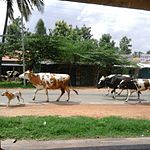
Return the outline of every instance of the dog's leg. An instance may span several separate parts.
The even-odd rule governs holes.
[[[10,102],[11,100],[9,98],[7,105],[8,108],[10,106]]]
[[[21,92],[19,92],[20,100],[21,98],[24,104],[24,100],[22,96]]]
[[[24,97],[23,99],[21,92],[20,94],[20,97],[22,100],[24,104]]]
[[[20,99],[18,95],[17,97],[18,101],[18,105],[20,103]]]

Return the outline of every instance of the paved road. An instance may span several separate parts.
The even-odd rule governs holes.
[[[111,95],[106,97],[107,89],[88,88],[76,88],[79,93],[79,95],[76,95],[72,90],[71,93],[71,97],[70,101],[77,103],[84,104],[122,104],[126,103],[124,101],[126,93],[126,91],[123,92],[122,95],[117,97],[117,100],[114,100]],[[18,89],[21,91],[26,103],[31,103],[33,104],[32,98],[35,89]],[[37,92],[37,95],[35,103],[40,102],[44,102],[46,101],[46,97],[45,92],[44,90]],[[60,93],[60,90],[49,90],[49,97],[50,101],[54,102],[58,97]],[[143,93],[142,91],[141,97],[142,103],[150,103],[150,91],[144,91]],[[137,96],[136,92],[135,94],[134,92],[133,94],[129,100],[128,103],[138,103]],[[7,98],[5,97],[0,96],[0,104],[4,104],[4,106],[7,102]],[[64,94],[61,100],[61,101],[65,101],[67,98],[67,94]],[[14,101],[10,103],[15,104],[17,103],[17,100],[14,100]],[[8,89],[8,90],[13,92],[16,90],[14,89]],[[5,90],[6,89],[1,89],[1,92],[4,92]]]

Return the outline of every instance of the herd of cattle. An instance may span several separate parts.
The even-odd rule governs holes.
[[[97,86],[98,88],[107,87],[112,89],[111,94],[112,92],[113,96],[114,100],[116,97],[116,89],[121,89],[121,92],[119,93],[120,95],[123,90],[127,90],[127,96],[125,101],[127,102],[129,98],[133,92],[137,92],[139,102],[141,102],[140,97],[141,91],[144,91],[148,89],[150,90],[150,79],[135,79],[131,77],[128,75],[110,75],[105,77],[103,76],[101,77],[99,81]],[[109,91],[108,89],[108,93],[109,95]]]
[[[19,78],[28,80],[36,89],[34,94],[33,96],[33,100],[35,100],[37,92],[44,89],[46,93],[47,97],[47,101],[49,101],[48,92],[49,89],[59,89],[61,90],[61,94],[60,95],[57,99],[58,102],[62,96],[66,91],[68,96],[67,102],[70,98],[70,90],[72,90],[77,94],[79,93],[74,89],[71,87],[70,82],[70,76],[67,74],[61,74],[43,73],[33,73],[33,72],[28,70],[22,74],[20,76],[19,73],[15,72],[15,77],[19,77]],[[108,87],[108,95],[111,88],[111,94],[112,94],[114,99],[116,99],[116,89],[121,89],[120,95],[123,90],[127,90],[127,95],[125,101],[127,102],[132,93],[135,92],[137,93],[139,102],[141,102],[140,97],[141,91],[143,91],[149,89],[150,89],[150,79],[134,79],[128,75],[121,75],[113,74],[115,75],[111,75],[104,77],[103,75],[100,79],[97,85],[98,90],[99,88]],[[7,72],[9,73],[13,76],[12,72]]]

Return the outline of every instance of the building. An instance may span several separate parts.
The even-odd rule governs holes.
[[[22,70],[23,67],[22,62],[21,62],[16,58],[12,58],[8,56],[4,56],[3,58],[2,56],[2,75],[6,75],[6,71],[9,71],[7,70],[11,71],[15,71],[15,70],[22,73],[23,68]]]

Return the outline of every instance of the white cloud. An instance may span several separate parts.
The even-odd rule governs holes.
[[[52,28],[53,28],[56,21],[59,20],[65,20],[68,24],[72,24],[74,26],[81,26],[85,24],[87,27],[91,27],[92,33],[94,37],[99,39],[103,33],[109,33],[111,34],[114,41],[118,42],[123,36],[127,36],[127,37],[132,39],[132,43],[133,47],[134,50],[139,51],[146,50],[144,51],[150,50],[150,41],[149,43],[150,35],[150,12],[148,11],[139,10],[122,8],[112,7],[99,5],[70,2],[54,0],[44,0],[45,4],[45,10],[43,14],[42,14],[35,9],[36,10],[31,13],[33,14],[30,18],[29,22],[25,23],[26,27],[30,29],[30,31],[34,31],[35,26],[38,20],[41,18],[43,19],[47,28],[47,29]],[[2,34],[3,26],[5,19],[5,15],[1,15],[0,22],[0,34]],[[5,14],[6,8],[6,4],[4,1],[0,2],[1,7],[0,12],[1,14]],[[20,14],[18,10],[16,5],[15,4],[14,14],[15,12],[15,17],[20,16]]]

